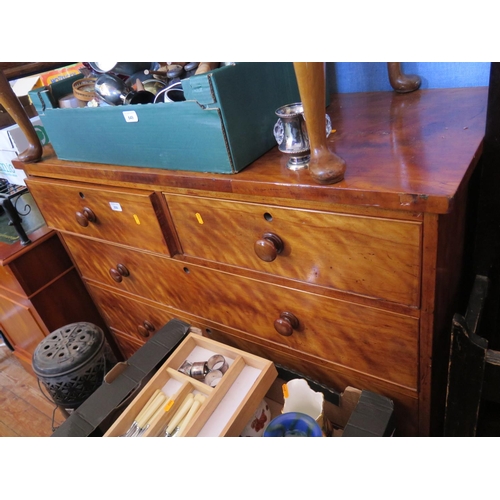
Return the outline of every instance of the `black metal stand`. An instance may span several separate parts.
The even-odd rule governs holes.
[[[28,237],[23,227],[21,218],[11,201],[12,198],[20,196],[23,194],[28,192],[28,188],[24,186],[15,186],[15,189],[6,188],[4,192],[0,192],[0,208],[3,208],[9,220],[9,225],[14,227],[20,239],[22,245],[27,245],[31,243],[31,241]]]

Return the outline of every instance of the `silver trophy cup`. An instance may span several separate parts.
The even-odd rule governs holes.
[[[303,109],[303,103],[299,102],[280,107],[275,112],[279,118],[274,127],[273,132],[281,152],[289,155],[289,159],[287,163],[287,168],[294,170],[299,170],[308,167],[310,159],[310,146]],[[331,132],[331,123],[329,115],[326,115],[326,136],[328,137]]]

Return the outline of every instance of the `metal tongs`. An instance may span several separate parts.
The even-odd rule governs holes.
[[[167,398],[161,390],[157,389],[153,394],[146,404],[136,417],[134,421],[126,433],[120,437],[141,437],[149,427],[151,422],[163,411],[165,411],[164,404]]]

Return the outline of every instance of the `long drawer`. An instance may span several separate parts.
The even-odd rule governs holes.
[[[417,220],[410,221],[288,208],[164,193],[184,254],[200,258],[252,269],[289,278],[412,306],[419,306],[421,262],[421,222]]]
[[[86,279],[111,285],[118,290],[135,294],[182,311],[246,332],[264,341],[301,352],[412,388],[417,388],[418,334],[419,322],[417,318],[267,283],[196,265],[189,265],[177,260],[65,235],[65,239],[81,272]],[[128,275],[116,282],[111,276],[108,269],[118,269],[117,262],[126,268]],[[298,321],[295,327],[293,317]]]
[[[128,245],[164,254],[169,254],[166,239],[157,217],[158,203],[155,193],[121,188],[99,188],[90,184],[76,183],[46,180],[28,179],[27,183],[32,194],[45,218],[47,225],[60,231],[76,233],[85,236]]]
[[[114,293],[96,286],[88,285],[91,294],[98,306],[108,326],[133,338],[138,342],[142,344],[151,337],[162,327],[169,321],[174,318],[183,319],[174,313],[164,308],[153,306],[142,301],[123,296],[117,293]]]

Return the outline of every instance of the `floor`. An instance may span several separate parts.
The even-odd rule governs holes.
[[[51,435],[54,429],[64,421],[64,417],[52,402],[48,401],[39,388],[36,378],[27,372],[21,365],[17,359],[6,346],[0,346],[0,437],[47,437]],[[481,409],[477,435],[481,437],[500,437],[500,405],[485,402]]]
[[[42,394],[38,386],[37,379],[26,371],[16,358],[6,346],[0,346],[0,437],[49,437],[55,428],[63,422],[64,418],[59,409],[55,410],[55,405]]]

